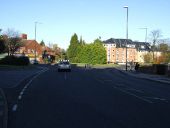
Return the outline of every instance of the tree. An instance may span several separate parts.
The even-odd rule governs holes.
[[[43,40],[40,42],[40,43],[41,46],[45,46],[45,44]]]
[[[57,60],[62,58],[62,52],[63,50],[58,47],[58,44],[53,44],[52,50],[53,50],[56,56],[56,58]]]
[[[82,38],[82,35],[80,38],[79,44],[80,42],[80,45],[85,45],[86,43],[85,42]]]
[[[57,55],[60,51],[60,47],[59,49],[58,44],[54,44],[53,44],[52,49]]]
[[[159,46],[159,50],[162,52],[167,52],[168,50],[168,46],[169,48],[168,44],[164,43],[160,43]]]
[[[153,58],[152,53],[148,53],[143,56],[144,57],[144,61],[145,63],[149,63],[153,62]]]
[[[70,61],[74,63],[78,62],[77,58],[78,60],[78,57],[77,57],[79,53],[80,48],[79,50],[79,43],[77,34],[75,33],[71,38],[69,47],[67,51],[67,55]]]
[[[96,39],[93,44],[93,55],[94,53],[93,58],[93,64],[105,64],[107,59],[106,58],[106,51],[101,40],[100,39]]]
[[[106,62],[106,51],[102,43],[99,39],[96,39],[93,43],[89,44],[85,44],[82,48],[81,46],[81,51],[78,57],[80,58],[80,62],[82,63],[97,64],[105,64]]]
[[[161,36],[161,31],[159,30],[155,30],[151,31],[151,34],[150,34],[152,42],[151,49],[153,53],[153,62],[155,58],[155,57],[154,53],[157,48],[156,45],[158,43],[159,39],[162,35]]]
[[[160,57],[158,59],[160,63],[169,63],[170,61],[170,56],[169,47],[167,43],[166,44],[164,40],[162,44],[161,42],[159,45],[159,50],[162,52]]]
[[[12,55],[23,45],[22,42],[21,38],[19,37],[19,33],[16,31],[12,29],[8,29],[5,33],[6,37],[4,38],[8,53],[8,55]]]
[[[1,34],[2,29],[0,29],[0,55],[2,52],[3,54],[6,48],[5,45],[5,42]]]
[[[6,48],[5,43],[6,42],[2,39],[0,39],[0,55],[2,52],[3,54]]]
[[[86,44],[85,41],[84,42],[81,36],[80,40],[79,42],[78,38],[76,34],[74,34],[71,39],[69,49],[68,47],[67,54],[68,56],[72,63],[73,62],[80,63],[97,64],[105,64],[106,62],[106,51],[101,40],[100,39],[96,39],[93,43],[90,44]]]

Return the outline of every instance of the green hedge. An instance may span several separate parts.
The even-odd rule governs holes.
[[[6,57],[0,60],[0,64],[3,65],[11,65],[22,66],[29,65],[30,61],[29,63],[29,58],[24,56],[19,57],[11,56],[6,56]]]

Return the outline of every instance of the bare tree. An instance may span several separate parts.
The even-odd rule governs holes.
[[[155,57],[154,53],[156,49],[156,45],[158,44],[159,39],[162,35],[161,36],[161,31],[159,30],[155,30],[151,31],[150,37],[151,37],[152,44],[151,45],[151,49],[153,53],[153,62],[155,58]]]
[[[7,31],[3,34],[6,35],[5,42],[8,49],[7,52],[8,50],[8,55],[13,55],[22,45],[22,41],[20,37],[19,36],[19,32],[16,31],[12,29],[7,29]]]

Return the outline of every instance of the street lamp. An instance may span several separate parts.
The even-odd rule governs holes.
[[[124,6],[124,7],[127,11],[127,15],[126,24],[126,72],[127,70],[127,47],[128,35],[128,6]]]
[[[41,24],[41,23],[36,21],[35,23],[34,21],[35,25],[35,47],[34,51],[35,57],[34,59],[36,60],[36,41],[37,29],[37,24]]]

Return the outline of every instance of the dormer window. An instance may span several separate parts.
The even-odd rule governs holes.
[[[146,46],[142,45],[141,48],[144,49],[145,47]]]

